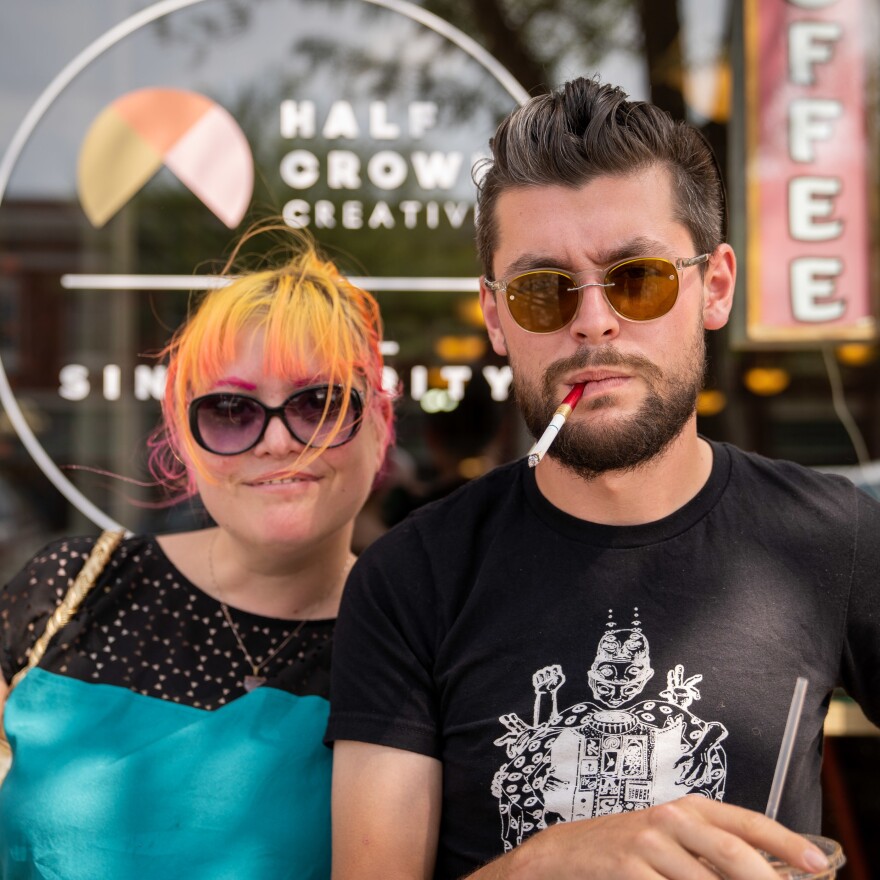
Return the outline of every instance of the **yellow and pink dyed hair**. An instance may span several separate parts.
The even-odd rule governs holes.
[[[288,229],[284,233],[293,241],[282,264],[234,275],[228,285],[208,292],[185,324],[178,330],[162,353],[168,360],[165,394],[162,403],[163,423],[151,439],[150,470],[176,501],[196,494],[195,470],[208,478],[200,459],[204,455],[193,439],[188,422],[188,405],[191,399],[210,390],[236,358],[238,343],[253,330],[263,334],[264,372],[296,382],[318,380],[360,390],[364,398],[364,420],[375,419],[383,430],[382,441],[386,449],[393,439],[392,395],[382,389],[383,359],[380,351],[381,323],[378,305],[370,294],[346,282],[333,263],[321,257],[309,235]],[[343,412],[329,436],[320,447],[306,447],[291,467],[291,473],[320,455],[332,443],[344,418]],[[261,232],[279,230],[275,226],[245,235],[229,262],[233,263],[242,245]],[[231,274],[229,264],[223,274]]]

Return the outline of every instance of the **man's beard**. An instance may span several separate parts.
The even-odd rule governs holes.
[[[531,434],[537,439],[547,427],[560,401],[556,399],[561,378],[586,368],[623,367],[647,384],[647,394],[637,413],[601,421],[589,419],[589,412],[614,406],[614,394],[604,395],[578,405],[588,412],[579,418],[570,418],[558,434],[547,455],[583,479],[592,479],[608,471],[631,471],[660,455],[679,434],[694,412],[697,396],[702,387],[706,363],[706,349],[703,331],[700,326],[694,343],[684,355],[685,367],[674,375],[667,376],[652,362],[642,356],[625,356],[612,346],[584,349],[567,358],[555,362],[546,370],[540,394],[523,381],[519,372],[514,368],[514,391],[525,422]]]

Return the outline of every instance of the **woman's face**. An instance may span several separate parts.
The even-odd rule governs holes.
[[[321,542],[331,542],[350,534],[351,523],[366,501],[384,456],[384,426],[372,410],[368,410],[360,430],[346,445],[328,449],[292,476],[289,469],[306,447],[293,437],[279,417],[271,418],[258,445],[238,455],[220,456],[198,448],[199,461],[210,478],[195,471],[199,493],[205,506],[218,525],[243,543],[258,546],[282,545],[290,551],[300,544],[318,551]],[[318,371],[294,381],[263,373],[263,336],[260,331],[241,334],[237,356],[214,386],[199,392],[236,392],[254,397],[270,407],[281,405],[297,388],[322,382],[325,377]]]

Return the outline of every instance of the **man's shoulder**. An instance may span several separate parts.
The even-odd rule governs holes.
[[[459,487],[446,496],[428,503],[414,510],[371,545],[386,550],[391,546],[401,547],[415,540],[423,544],[448,543],[457,547],[468,542],[469,537],[481,532],[501,515],[511,510],[511,504],[522,492],[522,461],[518,460],[499,466]]]
[[[839,488],[847,487],[851,490],[853,486],[852,482],[836,474],[823,472],[787,459],[769,457],[757,452],[745,450],[731,443],[716,441],[710,441],[716,450],[723,450],[730,456],[734,471],[741,470],[740,476],[752,476],[758,479],[774,477],[782,481],[820,486],[835,486]]]
[[[463,517],[469,518],[484,515],[487,509],[494,509],[512,495],[521,490],[522,460],[517,460],[494,468],[483,475],[469,481],[442,498],[435,500],[416,509],[407,518],[412,524],[433,526],[435,522]]]
[[[880,503],[863,492],[847,477],[834,473],[818,470],[789,460],[772,458],[725,443],[712,443],[716,449],[729,455],[731,463],[730,473],[732,483],[738,488],[753,494],[755,503],[786,497],[806,510],[813,509],[823,509],[830,515],[854,510],[858,506],[864,506],[875,511],[880,517]]]

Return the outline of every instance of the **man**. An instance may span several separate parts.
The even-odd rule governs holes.
[[[364,552],[348,584],[337,631],[328,741],[334,741],[334,878],[357,878],[565,878],[711,878],[706,861],[734,880],[775,877],[754,847],[768,850],[804,869],[821,869],[824,857],[796,833],[819,830],[822,724],[831,691],[839,681],[880,719],[880,606],[873,583],[880,566],[880,508],[846,481],[759,457],[697,436],[695,405],[705,366],[704,332],[725,326],[734,290],[735,256],[723,237],[723,197],[716,164],[700,135],[649,104],[628,102],[620,90],[582,78],[515,111],[495,133],[492,163],[480,183],[478,245],[485,271],[480,296],[491,344],[512,363],[517,399],[529,429],[537,438],[571,388],[585,382],[584,394],[540,465],[508,464],[415,514]],[[806,702],[777,824],[763,816],[796,677],[809,678]]]

